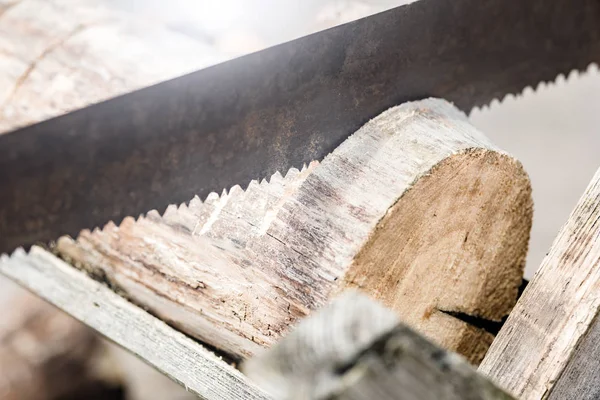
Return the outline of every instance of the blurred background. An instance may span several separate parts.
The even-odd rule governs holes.
[[[41,120],[111,97],[232,58],[406,3],[400,0],[42,0],[0,0],[0,132]],[[592,65],[587,71],[557,77],[557,81],[526,89],[524,93],[495,101],[489,106],[471,111],[471,122],[502,148],[522,161],[532,180],[535,209],[526,276],[531,277],[600,163],[600,77],[597,67]],[[190,397],[184,390],[133,357],[111,345],[102,343],[102,351],[110,354],[110,369],[119,373],[96,373],[104,380],[125,382],[128,399],[182,399]],[[35,304],[36,300],[5,279],[0,278],[0,399],[42,399],[46,397],[10,397],[14,384],[7,371],[16,365],[1,362],[4,353],[24,351],[32,346],[31,337],[17,340],[10,332],[16,321],[6,316],[16,309],[16,304]],[[45,312],[44,306],[30,305],[33,321]],[[41,334],[36,326],[30,336],[46,334],[50,326],[64,326],[57,322],[48,322]],[[48,361],[31,356],[23,369]],[[29,380],[29,389],[51,385],[46,381]],[[104,358],[98,365],[106,365]]]

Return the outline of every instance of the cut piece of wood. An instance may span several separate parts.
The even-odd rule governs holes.
[[[507,399],[512,398],[483,376],[479,374],[460,356],[441,349],[398,321],[397,315],[356,291],[350,291],[335,299],[332,303],[300,323],[296,329],[269,350],[245,362],[242,366],[242,370],[276,399],[287,400],[319,400],[323,399],[356,400],[444,400]]]
[[[600,383],[598,379],[600,375],[600,320],[597,313],[588,330],[581,339],[559,378],[554,384],[554,386],[547,397],[553,400],[571,399],[584,400],[596,400],[600,398]]]
[[[51,400],[84,398],[110,400],[125,400],[125,391],[120,374],[109,356],[103,343],[94,331],[47,303],[28,293],[24,293],[11,299],[10,307],[3,307],[0,323],[0,396],[1,400]]]
[[[600,372],[600,330],[598,319],[600,303],[600,170],[598,170],[578,204],[561,230],[537,273],[528,285],[481,365],[480,370],[500,385],[522,399],[596,399],[600,393],[600,386],[597,378]]]
[[[531,220],[530,182],[519,163],[496,148],[467,122],[465,115],[443,100],[431,99],[398,106],[373,119],[340,146],[320,164],[272,176],[270,182],[252,182],[244,193],[238,186],[220,196],[212,194],[204,203],[195,198],[188,206],[170,207],[162,218],[155,212],[137,221],[129,217],[118,227],[112,224],[94,232],[84,231],[76,241],[66,237],[58,241],[55,251],[68,262],[108,281],[116,290],[177,328],[235,357],[247,357],[281,337],[296,320],[325,304],[330,296],[348,287],[359,287],[396,311],[406,322],[443,347],[460,352],[476,364],[482,358],[494,335],[455,316],[466,315],[498,322],[513,307],[521,280]]]
[[[269,399],[266,395],[247,380],[243,375],[202,346],[126,300],[105,286],[89,277],[85,273],[76,270],[40,247],[34,246],[28,254],[19,249],[10,257],[3,255],[0,264],[0,272],[32,291],[137,355],[202,398],[210,400],[233,399]]]

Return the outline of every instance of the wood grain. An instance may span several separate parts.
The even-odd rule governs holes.
[[[185,386],[187,390],[205,399],[211,400],[232,399],[268,399],[266,395],[247,380],[241,373],[218,358],[210,351],[124,299],[102,284],[91,279],[85,273],[76,270],[40,247],[34,246],[29,254],[19,249],[10,257],[3,255],[0,264],[0,272],[17,282],[129,350],[167,375]]]
[[[600,371],[600,363],[598,357],[600,340],[598,322],[600,298],[600,170],[598,170],[566,223],[561,230],[537,273],[527,287],[490,349],[479,370],[521,399],[595,399],[600,391],[597,378]]]
[[[347,287],[359,287],[396,311],[409,324],[445,348],[458,351],[475,363],[481,360],[494,335],[455,317],[458,313],[498,322],[513,306],[521,280],[531,220],[530,182],[517,161],[497,149],[479,132],[472,127],[462,113],[443,100],[431,99],[395,107],[366,124],[320,163],[272,177],[269,182],[252,182],[244,193],[238,186],[225,193],[168,209],[163,218],[153,211],[145,218],[124,220],[119,227],[111,223],[102,230],[84,231],[77,240],[62,237],[55,249],[66,261],[109,282],[116,290],[182,331],[236,358],[245,358],[282,337],[297,320],[325,304],[331,296]]]
[[[473,369],[463,358],[439,348],[399,322],[394,313],[361,294],[352,290],[335,299],[332,303],[300,323],[296,329],[272,348],[244,363],[242,368],[249,376],[270,392],[273,397],[282,400],[319,400],[323,399],[356,400],[438,400],[511,399],[511,397]]]

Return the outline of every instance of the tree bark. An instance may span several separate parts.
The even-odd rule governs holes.
[[[269,182],[252,182],[245,192],[238,186],[220,195],[212,194],[203,202],[196,198],[187,205],[169,208],[162,218],[156,211],[137,221],[129,217],[118,226],[109,223],[103,230],[84,231],[77,240],[61,238],[54,251],[74,265],[104,279],[123,295],[185,332],[237,358],[245,358],[274,343],[300,318],[325,304],[331,296],[349,287],[360,288],[396,311],[403,320],[446,349],[457,351],[476,363],[481,360],[494,335],[482,328],[490,321],[500,321],[513,307],[521,280],[531,220],[530,182],[517,161],[499,150],[469,124],[465,116],[445,101],[431,99],[395,107],[366,124],[319,164],[273,176]]]

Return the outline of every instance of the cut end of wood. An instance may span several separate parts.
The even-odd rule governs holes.
[[[355,258],[339,289],[355,287],[369,293],[399,314],[403,320],[442,346],[463,354],[473,363],[480,362],[492,341],[494,332],[486,331],[485,321],[499,321],[509,313],[516,301],[519,287],[521,283],[532,218],[532,204],[529,180],[520,163],[505,154],[485,149],[472,149],[447,157],[418,179],[387,212]],[[457,315],[466,316],[461,320]]]

